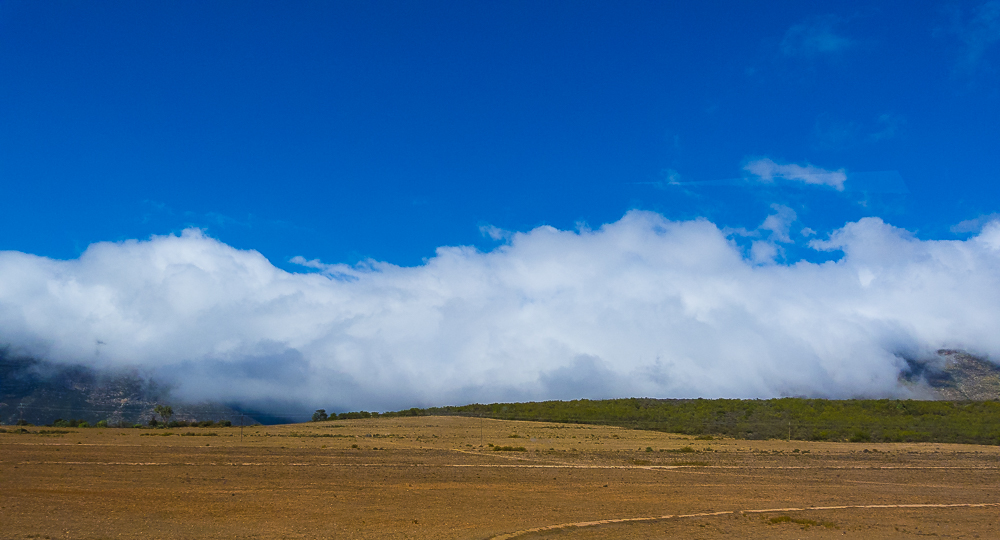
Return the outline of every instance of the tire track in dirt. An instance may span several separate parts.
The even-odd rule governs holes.
[[[802,508],[794,507],[762,509],[750,509],[684,514],[626,518],[617,518],[601,520],[557,524],[531,528],[490,537],[490,540],[510,540],[528,534],[568,528],[582,528],[613,524],[640,522],[650,522],[674,519],[721,516],[726,515],[810,511],[838,510],[851,509],[892,509],[911,508],[915,509],[934,508],[979,508],[1000,506],[1000,503],[992,503],[916,504],[841,505],[837,506],[808,507]]]

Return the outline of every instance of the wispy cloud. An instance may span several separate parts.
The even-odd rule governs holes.
[[[873,132],[869,133],[868,139],[874,142],[879,142],[895,138],[905,123],[905,118],[899,115],[890,113],[884,113],[877,118],[875,128]]]
[[[967,19],[962,13],[956,13],[952,29],[964,46],[963,54],[958,65],[958,70],[966,72],[974,72],[980,69],[989,51],[1000,39],[1000,0],[991,0],[978,6]]]
[[[844,183],[847,179],[847,175],[844,169],[833,171],[817,167],[810,164],[801,165],[797,164],[780,164],[769,158],[761,158],[750,161],[744,166],[744,170],[758,177],[763,182],[772,182],[776,179],[782,179],[802,182],[806,184],[831,186],[840,191],[844,190]]]
[[[0,252],[0,343],[56,361],[142,366],[173,382],[180,397],[237,401],[280,400],[308,407],[380,409],[479,401],[626,396],[694,397],[836,396],[908,396],[896,381],[905,356],[919,357],[941,347],[960,347],[1000,356],[1000,223],[988,223],[978,235],[963,241],[924,241],[874,218],[851,223],[811,245],[844,253],[839,261],[826,263],[764,264],[789,237],[793,212],[778,206],[760,229],[771,236],[748,255],[709,220],[672,221],[653,213],[635,211],[595,230],[565,231],[547,227],[512,234],[504,245],[485,253],[469,247],[443,247],[424,264],[410,268],[372,261],[362,266],[329,265],[313,260],[295,260],[322,272],[290,273],[275,267],[257,252],[235,249],[194,230],[148,240],[92,244],[78,259],[63,261],[16,252]],[[103,342],[99,358],[92,354],[97,341]]]
[[[983,215],[970,219],[959,222],[950,228],[951,232],[962,234],[963,233],[978,233],[986,226],[994,222],[1000,222],[1000,213],[990,213],[992,214]]]
[[[874,144],[886,142],[895,138],[903,132],[906,124],[906,118],[898,114],[888,112],[879,115],[872,120],[863,122],[856,119],[837,118],[825,113],[818,115],[813,127],[813,133],[816,148],[824,149],[843,150],[854,147],[860,144]]]
[[[855,45],[854,41],[839,33],[835,29],[841,22],[841,18],[831,15],[811,17],[790,27],[786,32],[780,44],[781,53],[789,57],[810,57],[841,52],[851,48]]]
[[[794,210],[786,206],[778,204],[772,204],[771,207],[775,212],[767,217],[761,225],[759,229],[770,231],[772,239],[777,242],[786,243],[791,243],[792,240],[789,234],[792,223],[796,221],[797,215]]]

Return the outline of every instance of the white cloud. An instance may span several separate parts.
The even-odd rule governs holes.
[[[744,170],[758,177],[765,182],[772,182],[777,178],[802,182],[813,185],[828,185],[842,192],[847,176],[844,169],[833,171],[820,168],[807,163],[806,165],[790,164],[780,164],[768,158],[762,158],[751,161],[744,166]]]
[[[487,253],[466,247],[445,247],[420,267],[402,267],[372,261],[358,267],[296,260],[322,272],[290,273],[276,268],[257,252],[234,249],[195,230],[143,241],[92,244],[77,260],[60,261],[17,252],[0,252],[0,341],[52,360],[110,366],[140,364],[173,381],[179,396],[201,399],[289,401],[304,407],[391,409],[422,405],[531,399],[630,396],[678,397],[863,396],[906,396],[896,379],[903,362],[897,355],[929,355],[940,346],[1000,354],[1000,225],[990,223],[979,235],[964,241],[924,241],[873,218],[850,223],[812,246],[845,253],[839,262],[758,265],[742,256],[740,248],[709,220],[675,222],[653,213],[635,211],[596,230],[561,231],[548,226],[510,236],[509,242]],[[95,357],[95,341],[104,343]]]
[[[496,241],[506,240],[511,236],[511,232],[499,228],[492,225],[482,225],[480,228],[480,233],[484,236]]]
[[[750,253],[752,261],[757,264],[774,264],[779,254],[779,248],[772,242],[757,240],[759,241],[752,241]]]
[[[776,242],[787,243],[793,242],[789,235],[791,225],[797,220],[797,215],[794,210],[786,206],[778,204],[772,204],[771,208],[776,212],[768,216],[761,225],[760,229],[771,231],[771,239]]]

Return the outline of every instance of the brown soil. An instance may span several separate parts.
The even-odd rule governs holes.
[[[608,427],[436,417],[344,421],[246,428],[241,442],[238,428],[116,429],[64,429],[54,434],[39,433],[52,428],[27,428],[34,433],[0,433],[0,538],[432,538],[436,539],[541,538],[902,538],[932,535],[957,538],[997,538],[1000,497],[1000,448],[983,446],[930,444],[817,443],[776,441],[698,440],[685,436]],[[526,451],[494,451],[490,446],[525,447]]]

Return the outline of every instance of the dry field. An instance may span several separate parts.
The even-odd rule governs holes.
[[[913,537],[1000,538],[1000,449],[995,447],[935,444],[816,443],[775,441],[699,440],[684,436],[611,427],[435,417],[360,420],[246,428],[241,441],[239,428],[115,429],[64,429],[54,434],[0,433],[0,538],[349,538],[518,539],[761,538],[908,538]],[[494,451],[490,446],[525,447],[526,451]]]

